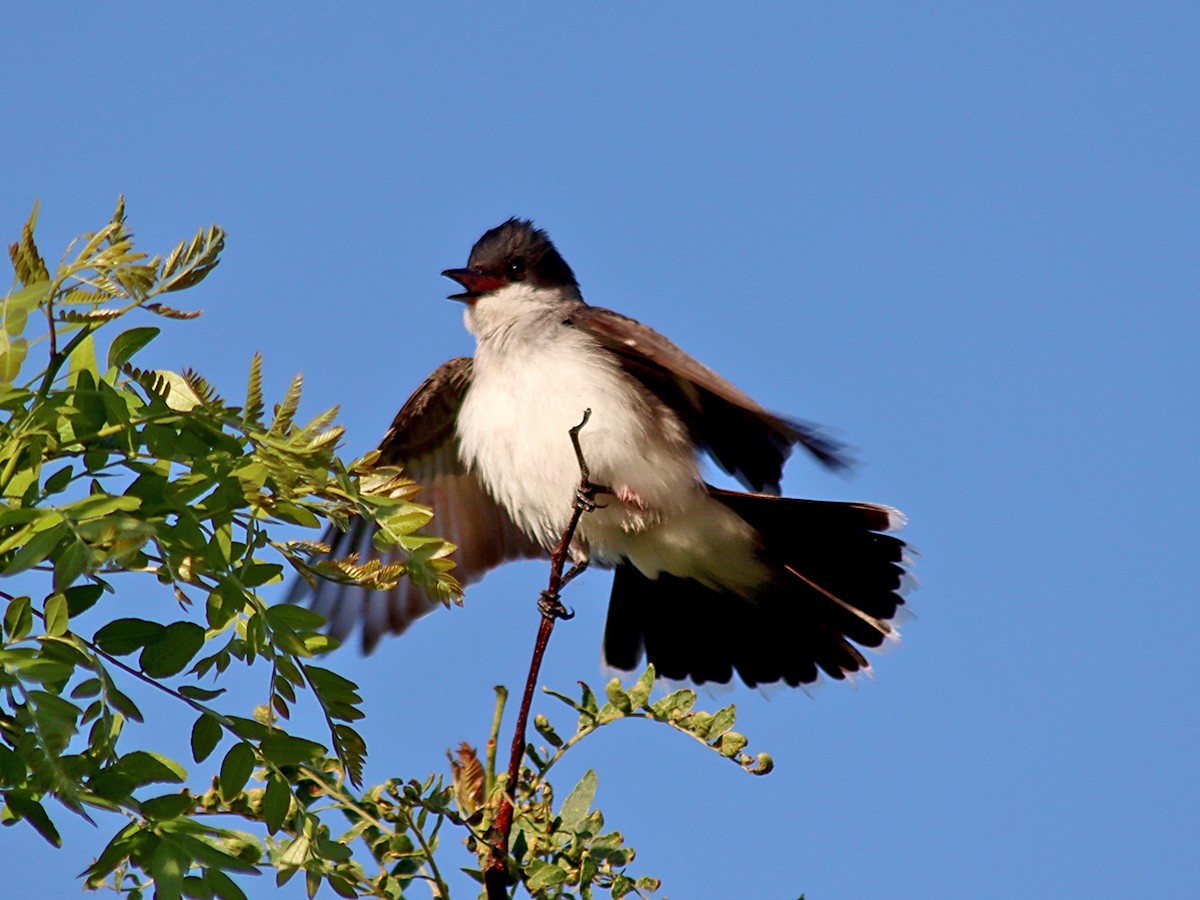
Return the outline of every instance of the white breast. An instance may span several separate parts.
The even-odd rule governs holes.
[[[557,543],[570,517],[580,474],[568,432],[590,408],[591,416],[579,439],[593,482],[613,491],[597,499],[606,506],[582,517],[574,555],[612,564],[628,556],[649,576],[664,570],[708,580],[707,569],[721,557],[752,557],[753,531],[739,518],[706,495],[691,441],[678,417],[622,370],[614,357],[573,326],[563,324],[562,298],[527,285],[513,285],[480,299],[467,313],[467,325],[478,337],[472,384],[459,415],[461,457],[526,532],[548,549]],[[700,574],[681,570],[696,567],[701,559]],[[761,577],[757,571],[735,581]]]

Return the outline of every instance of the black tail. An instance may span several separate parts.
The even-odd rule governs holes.
[[[836,680],[869,667],[856,645],[873,649],[895,633],[889,622],[904,602],[899,592],[904,574],[904,541],[881,532],[898,526],[903,520],[893,509],[869,504],[810,501],[714,490],[710,493],[753,526],[760,533],[762,557],[776,575],[753,598],[718,592],[690,580],[667,575],[652,580],[628,563],[617,568],[608,614],[604,646],[605,662],[621,670],[635,669],[644,653],[662,678],[724,683],[736,672],[749,687],[782,681],[793,687],[814,682],[822,671]]]

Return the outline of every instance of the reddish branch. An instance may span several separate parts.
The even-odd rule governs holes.
[[[525,735],[533,694],[544,654],[556,619],[573,617],[562,605],[559,595],[562,588],[586,568],[587,562],[577,563],[565,575],[563,571],[577,526],[583,514],[597,508],[593,498],[605,489],[591,483],[588,469],[579,442],[579,432],[587,423],[591,413],[589,409],[584,412],[581,422],[569,431],[580,472],[580,480],[572,515],[564,532],[551,557],[551,570],[547,589],[542,593],[538,605],[542,614],[512,742],[508,772],[507,794],[501,801],[493,826],[491,851],[485,864],[483,874],[488,900],[505,900],[508,896],[507,860],[517,784],[525,746]]]

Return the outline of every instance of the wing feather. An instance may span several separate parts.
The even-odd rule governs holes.
[[[583,305],[571,315],[570,323],[582,329],[620,359],[625,370],[680,414],[697,445],[704,449],[721,467],[753,491],[778,494],[783,464],[795,444],[801,445],[825,466],[838,471],[852,464],[843,446],[822,433],[816,425],[772,414],[725,379],[678,348],[675,344],[649,327],[611,310]]]
[[[456,421],[464,396],[472,381],[472,359],[463,357],[450,360],[434,371],[403,405],[380,445],[380,465],[400,466],[421,488],[415,499],[435,512],[428,529],[454,543],[457,549],[448,557],[456,563],[454,574],[464,586],[478,580],[489,570],[508,560],[546,556],[545,551],[525,535],[459,460]],[[363,650],[369,653],[386,633],[401,634],[412,622],[433,610],[437,602],[406,578],[389,591],[374,591],[330,581],[321,581],[308,599],[314,609],[328,619],[330,633],[342,641],[361,623]],[[360,563],[379,557],[387,564],[401,559],[397,550],[381,554],[373,544],[374,526],[356,517],[345,533],[331,527],[324,536],[333,559],[357,552]],[[293,586],[288,602],[302,600],[311,593],[306,582],[299,579]]]

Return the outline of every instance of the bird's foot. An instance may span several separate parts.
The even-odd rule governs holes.
[[[538,602],[538,607],[542,615],[547,618],[567,620],[574,618],[575,613],[563,606],[558,594],[543,590]]]
[[[589,565],[589,561],[585,558],[574,564],[563,576],[559,584],[560,589],[568,584],[585,571],[586,571]]]
[[[589,513],[599,509],[607,508],[605,504],[598,504],[595,498],[600,494],[609,494],[613,493],[611,488],[594,484],[590,481],[586,481],[578,486],[575,493],[574,508],[584,513]]]

